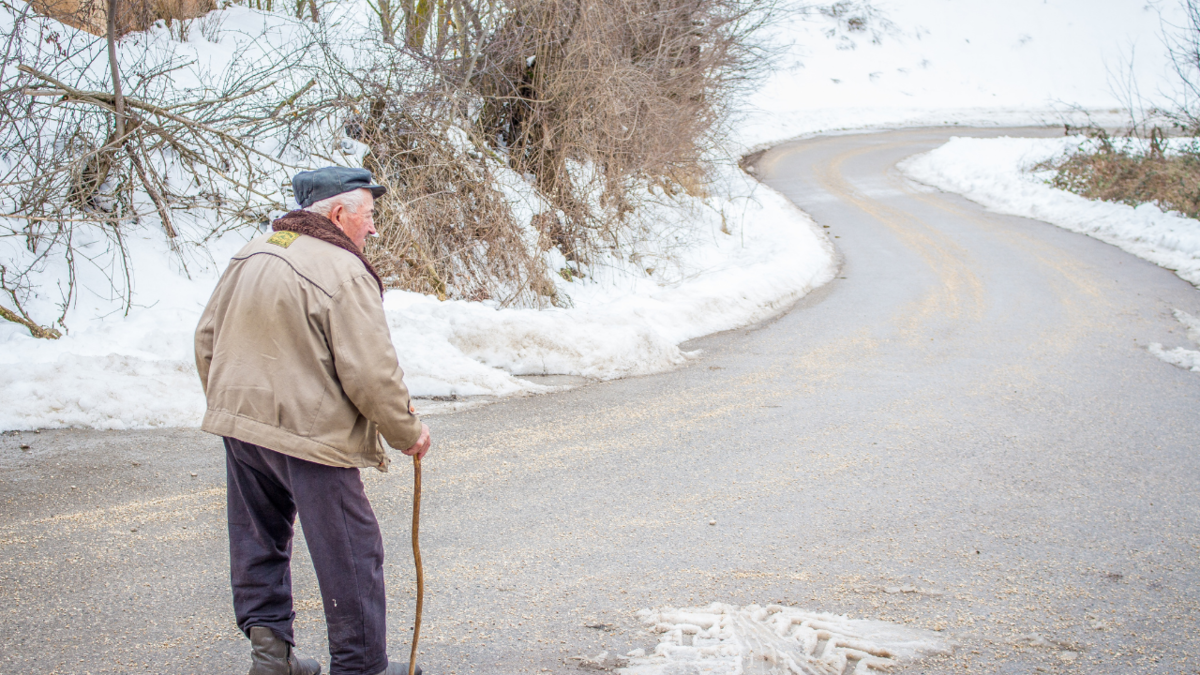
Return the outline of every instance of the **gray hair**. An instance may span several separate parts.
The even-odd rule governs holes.
[[[304,210],[328,217],[334,207],[339,204],[352,213],[358,213],[368,198],[373,198],[370,191],[364,188],[359,188],[315,202],[309,206],[304,208]]]

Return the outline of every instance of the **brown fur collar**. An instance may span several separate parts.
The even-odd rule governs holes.
[[[379,285],[381,297],[384,289],[383,284],[378,274],[371,264],[348,236],[329,219],[316,213],[303,210],[293,210],[273,222],[272,227],[274,231],[290,231],[316,238],[346,250],[357,256]]]

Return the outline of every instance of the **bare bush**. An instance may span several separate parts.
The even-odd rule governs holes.
[[[372,92],[347,112],[347,137],[370,147],[362,162],[389,191],[376,205],[376,224],[380,235],[369,242],[366,252],[389,286],[435,295],[440,298],[494,299],[503,304],[539,305],[553,296],[553,284],[546,285],[544,265],[529,246],[509,195],[504,192],[498,173],[504,166],[484,147],[478,149],[448,114],[450,107],[446,92],[421,86],[435,86],[428,73],[401,60],[386,71],[393,76],[406,67],[412,69],[406,77],[392,77],[390,82],[374,79],[370,69],[346,74],[342,81],[353,83],[355,90]]]
[[[1049,184],[1088,198],[1137,206],[1147,203],[1154,204],[1165,211],[1177,212],[1191,218],[1200,218],[1200,148],[1194,144],[1171,149],[1160,128],[1153,128],[1146,142],[1129,139],[1112,139],[1104,129],[1094,127],[1088,130],[1091,141],[1066,157],[1041,164],[1035,169],[1055,171]]]
[[[12,28],[3,36],[6,55],[0,71],[0,201],[0,239],[22,242],[23,254],[4,260],[6,275],[3,286],[16,304],[18,293],[27,292],[29,275],[45,267],[52,256],[67,261],[69,281],[74,279],[74,239],[82,227],[98,229],[118,251],[121,262],[127,262],[123,229],[150,213],[160,221],[176,252],[183,242],[199,242],[223,228],[265,220],[267,213],[283,205],[279,184],[284,163],[256,146],[259,137],[297,137],[312,118],[292,105],[287,116],[279,116],[280,103],[296,92],[292,80],[279,77],[279,69],[298,65],[305,46],[296,45],[270,63],[242,63],[220,74],[193,73],[201,82],[201,87],[180,87],[175,79],[187,65],[160,43],[123,73],[115,67],[116,44],[87,34],[55,30],[54,23],[25,13],[12,16]],[[180,237],[177,212],[204,213],[204,221]],[[114,275],[114,289],[131,301],[128,268]],[[61,302],[64,314],[73,294],[69,288]],[[30,323],[38,323],[21,310],[11,310]]]
[[[1153,111],[1165,117],[1184,133],[1194,136],[1200,135],[1200,0],[1181,0],[1184,16],[1184,25],[1167,26],[1164,32],[1164,40],[1169,51],[1179,87],[1171,106]]]
[[[1200,218],[1200,148],[1195,137],[1200,136],[1200,0],[1181,0],[1185,23],[1164,26],[1163,40],[1171,56],[1177,84],[1176,95],[1164,105],[1150,105],[1144,98],[1134,74],[1131,56],[1125,70],[1109,74],[1113,93],[1125,106],[1129,114],[1128,124],[1119,131],[1110,130],[1091,122],[1081,127],[1066,126],[1066,132],[1086,135],[1089,140],[1064,157],[1040,164],[1036,169],[1054,171],[1050,184],[1088,198],[1136,206],[1147,203],[1193,218]],[[1194,137],[1191,142],[1168,138],[1168,132]],[[1087,117],[1086,111],[1076,107],[1072,112]]]
[[[737,0],[661,0],[649,3],[624,0],[515,0],[478,6],[465,1],[408,7],[400,14],[405,32],[399,60],[419,70],[397,78],[397,66],[356,73],[358,105],[348,131],[371,148],[364,164],[395,189],[380,202],[380,239],[372,254],[398,286],[439,295],[536,306],[557,301],[541,251],[556,248],[569,262],[562,275],[578,277],[600,249],[621,250],[629,219],[652,185],[674,192],[703,193],[706,156],[718,143],[728,100],[759,71],[762,63],[749,35],[770,16],[766,3]],[[518,217],[497,180],[497,162],[529,180],[545,204],[531,205],[533,216]],[[524,222],[536,229],[536,242],[531,242]]]
[[[497,143],[517,172],[534,175],[538,186],[561,214],[562,227],[567,258],[584,257],[601,243],[617,243],[619,224],[636,206],[637,192],[647,182],[696,190],[704,181],[704,154],[713,148],[728,99],[754,70],[757,62],[748,37],[765,15],[755,13],[753,5],[735,0],[663,0],[648,3],[623,0],[512,1],[511,9],[486,44],[468,86],[484,101],[477,122],[482,137]]]

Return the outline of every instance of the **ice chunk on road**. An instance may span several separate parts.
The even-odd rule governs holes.
[[[848,671],[861,675],[874,671],[888,670],[900,663],[915,661],[925,656],[951,652],[954,645],[937,633],[878,621],[850,619],[843,615],[813,612],[775,605],[741,607],[715,603],[701,608],[643,610],[639,615],[652,632],[661,633],[659,645],[648,655],[629,654],[629,664],[617,671],[625,675],[665,675],[685,672],[700,675],[742,675],[749,672],[785,675],[839,675]]]
[[[1148,347],[1148,351],[1160,359],[1173,365],[1196,372],[1200,372],[1200,351],[1186,349],[1181,347],[1168,350],[1160,343],[1151,343]],[[1188,339],[1194,343],[1200,344],[1200,319],[1180,310],[1176,309],[1174,313],[1175,318],[1186,327]]]

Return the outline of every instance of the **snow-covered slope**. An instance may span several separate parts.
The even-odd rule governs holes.
[[[770,80],[748,102],[749,115],[742,134],[749,147],[831,129],[959,124],[1029,125],[1059,122],[1061,113],[1076,105],[1114,122],[1124,121],[1124,85],[1131,73],[1142,96],[1153,98],[1170,90],[1169,59],[1159,36],[1164,20],[1179,24],[1177,3],[1106,0],[883,0],[874,4],[878,12],[866,11],[858,1],[836,3],[843,10],[837,17],[816,10],[771,28],[775,44],[787,45]]]
[[[494,303],[443,302],[413,293],[388,291],[384,305],[401,362],[415,396],[500,396],[548,389],[514,375],[565,374],[604,379],[654,372],[680,365],[688,358],[677,346],[684,340],[763,319],[834,275],[832,246],[804,214],[729,164],[715,168],[716,180],[705,196],[668,196],[652,190],[633,219],[641,224],[640,241],[591,264],[584,278],[554,279],[569,308],[544,310],[501,309]],[[229,257],[260,230],[250,227],[205,240],[204,214],[192,210],[175,225],[198,232],[173,253],[154,218],[120,225],[128,256],[129,277],[109,228],[81,224],[76,234],[76,293],[68,303],[62,340],[37,340],[16,324],[0,321],[0,429],[58,426],[125,428],[198,424],[205,406],[193,363],[192,336],[198,317]],[[238,66],[236,59],[265,55],[302,26],[287,17],[235,7],[215,12],[182,42],[161,28],[121,41],[122,59],[171,58],[185,65],[178,87],[194,86],[199,77]],[[64,299],[68,267],[64,260],[28,248],[22,236],[0,237],[1,260],[25,260],[35,267],[23,305],[39,322],[51,322]],[[539,199],[525,181],[498,164],[492,170],[505,176],[515,211],[528,221]],[[52,25],[60,40],[91,41],[64,26]],[[566,265],[560,254],[547,252],[550,269]]]

